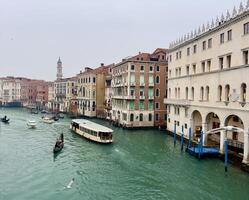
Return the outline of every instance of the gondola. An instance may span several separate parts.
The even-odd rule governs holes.
[[[59,117],[55,116],[54,116],[51,118],[55,121],[58,121],[59,119]]]
[[[60,152],[64,146],[64,139],[63,134],[61,134],[59,140],[58,138],[53,149],[53,152],[56,153]]]
[[[1,118],[1,121],[4,123],[9,123],[10,119],[7,119],[7,116],[3,116],[5,117]]]

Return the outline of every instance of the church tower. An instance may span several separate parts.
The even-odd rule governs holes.
[[[59,58],[57,62],[57,80],[61,80],[63,76],[62,71],[62,63],[60,57]]]

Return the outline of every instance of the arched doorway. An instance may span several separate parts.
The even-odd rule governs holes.
[[[227,135],[228,145],[229,150],[230,150],[238,154],[241,153],[243,153],[244,147],[244,134],[239,133],[230,131],[227,131]],[[229,115],[225,120],[225,126],[232,126],[237,127],[243,129],[244,129],[244,124],[241,118],[236,115]]]
[[[220,126],[220,120],[217,114],[216,114],[212,112],[208,114],[205,121],[206,121],[207,128],[206,132],[207,131],[221,127]],[[220,144],[220,132],[213,134],[209,134],[206,139],[206,142],[207,146],[219,146]]]
[[[192,128],[193,138],[194,140],[198,140],[198,138],[200,138],[202,127],[202,117],[199,111],[195,110],[192,114]]]

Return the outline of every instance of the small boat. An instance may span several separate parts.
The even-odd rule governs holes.
[[[64,115],[60,113],[58,113],[57,116],[58,118],[63,119],[64,119]]]
[[[58,121],[59,119],[56,115],[51,118],[52,119],[55,121]]]
[[[56,153],[60,152],[64,146],[64,138],[63,134],[61,134],[59,140],[58,138],[53,149],[53,152]]]
[[[1,118],[1,121],[4,123],[9,123],[10,119],[7,119],[7,116],[3,116],[5,117]]]
[[[46,117],[42,117],[42,120],[44,123],[51,124],[55,121],[54,120],[50,118],[45,116]]]
[[[113,142],[113,138],[112,136],[113,130],[106,127],[102,125],[95,123],[94,122],[82,119],[75,119],[71,121],[70,129],[72,130],[79,135],[89,140],[99,143],[106,144],[111,143]]]
[[[36,126],[37,124],[35,120],[30,120],[27,122],[27,126],[30,128],[36,128]]]

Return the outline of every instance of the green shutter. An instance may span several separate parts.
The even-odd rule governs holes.
[[[149,88],[148,91],[148,95],[149,97],[153,97],[153,88]]]
[[[134,101],[130,101],[130,110],[134,110]]]
[[[153,110],[153,101],[148,101],[148,108],[149,110]]]
[[[149,83],[152,84],[153,82],[153,75],[151,73],[149,76]]]

